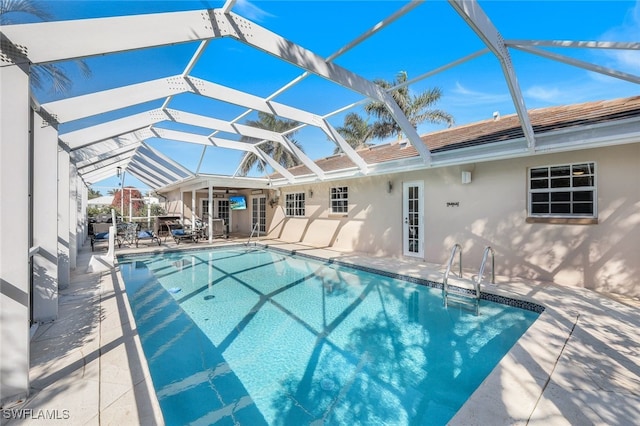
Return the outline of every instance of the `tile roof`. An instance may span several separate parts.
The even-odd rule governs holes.
[[[591,125],[616,120],[640,116],[640,96],[626,98],[536,109],[529,110],[529,116],[535,134],[539,134],[573,127]],[[511,114],[495,119],[491,119],[429,133],[421,136],[422,140],[432,153],[447,151],[467,147],[522,138],[524,134],[517,115]],[[396,141],[356,150],[367,164],[376,164],[394,160],[418,157],[418,151],[409,144]],[[325,172],[357,167],[344,153],[320,159],[314,162]],[[304,164],[287,169],[295,176],[310,174],[310,171]],[[281,174],[277,173],[270,177],[281,178]]]

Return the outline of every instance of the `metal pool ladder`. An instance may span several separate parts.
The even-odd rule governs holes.
[[[256,238],[259,239],[260,237],[259,221],[258,223],[257,221],[254,225],[249,238],[246,244],[247,248],[249,246],[254,235],[254,233],[256,234]],[[254,242],[254,246],[258,245],[256,244],[258,243]]]
[[[444,276],[443,283],[443,303],[445,307],[448,307],[449,300],[473,306],[476,314],[478,316],[480,296],[481,294],[480,286],[483,280],[486,264],[489,254],[491,254],[491,283],[495,285],[495,274],[494,270],[495,260],[495,251],[489,246],[485,247],[481,263],[478,274],[475,279],[464,279],[462,272],[462,249],[461,245],[456,243],[452,248],[451,253]],[[452,270],[453,264],[458,253],[458,272],[457,276]]]

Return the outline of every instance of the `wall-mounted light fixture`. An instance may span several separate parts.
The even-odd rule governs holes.
[[[268,202],[268,203],[272,209],[273,208],[279,203],[280,194],[280,190],[278,189],[277,189]]]
[[[471,172],[469,171],[462,171],[461,176],[461,180],[462,184],[467,184],[471,183]]]
[[[117,173],[117,177],[120,178],[122,173],[122,168],[119,166],[118,165],[116,169]]]
[[[393,188],[393,183],[392,181],[388,181],[387,184],[387,192],[390,193],[392,192]]]
[[[310,190],[308,191],[309,197],[310,199],[314,197],[313,196],[314,193],[312,189],[308,189]]]

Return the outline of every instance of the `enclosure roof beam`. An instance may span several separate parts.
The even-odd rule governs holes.
[[[478,4],[476,0],[449,0],[450,4],[453,8],[463,19],[467,24],[494,54],[497,58],[500,64],[524,133],[527,140],[528,146],[531,151],[535,150],[535,137],[523,96],[518,82],[516,73],[507,47],[501,35]]]

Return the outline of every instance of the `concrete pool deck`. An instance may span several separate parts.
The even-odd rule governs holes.
[[[640,415],[640,303],[634,299],[617,300],[589,290],[563,287],[550,283],[519,279],[509,282],[503,277],[496,277],[498,284],[482,290],[540,304],[547,309],[504,358],[449,423],[458,425],[571,424],[633,425],[638,423]],[[59,318],[52,323],[40,325],[31,339],[31,396],[25,401],[4,408],[0,424],[161,425],[163,421],[121,278],[116,270],[85,274],[91,256],[90,245],[82,247],[70,287],[60,292]],[[263,244],[316,256],[433,280],[441,281],[443,267],[409,259],[382,258],[271,240],[261,240]],[[4,412],[11,409],[34,418],[26,420],[9,420]],[[176,249],[175,245],[166,242],[161,248],[149,246],[148,250]],[[180,244],[179,249],[202,248],[205,244]],[[147,245],[137,249],[121,249],[118,253],[147,251]],[[226,244],[219,239],[214,245]]]

